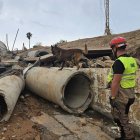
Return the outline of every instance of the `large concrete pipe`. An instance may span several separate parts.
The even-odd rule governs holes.
[[[82,113],[89,105],[91,103],[92,97],[91,83],[90,79],[85,73],[81,71],[77,71],[76,69],[69,68],[61,70],[58,70],[58,68],[48,68],[36,67],[31,68],[26,74],[26,84],[29,89],[33,92],[46,99],[55,103],[59,105],[65,110],[71,113]]]
[[[24,85],[24,79],[18,76],[14,75],[9,75],[11,76],[6,76],[0,79],[0,121],[7,121],[10,117],[16,104],[18,98],[21,92],[24,87],[25,83]]]

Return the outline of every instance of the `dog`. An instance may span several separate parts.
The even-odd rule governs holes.
[[[81,61],[83,61],[87,63],[87,58],[83,55],[88,53],[87,45],[85,43],[85,49],[84,51],[80,49],[63,49],[57,46],[58,45],[51,46],[51,50],[53,55],[56,56],[57,60],[57,62],[61,62],[62,64],[61,68],[58,70],[62,70],[64,66],[67,61],[71,61],[77,66],[77,70],[80,68],[79,63]]]

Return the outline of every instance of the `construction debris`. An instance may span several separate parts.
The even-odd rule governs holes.
[[[111,49],[103,49],[103,47],[96,49],[89,49],[85,57],[88,61],[88,65],[85,61],[80,61],[80,66],[79,70],[76,70],[76,64],[72,60],[68,60],[64,66],[64,70],[58,70],[61,66],[61,62],[58,62],[56,56],[52,54],[48,48],[41,47],[41,49],[36,48],[28,50],[8,52],[5,46],[3,48],[1,41],[0,51],[2,52],[0,58],[0,122],[1,120],[0,128],[1,132],[0,135],[0,139],[22,139],[23,135],[28,139],[47,139],[51,138],[63,140],[67,139],[71,140],[72,139],[76,140],[83,139],[98,139],[107,140],[111,138],[104,134],[99,136],[98,133],[104,125],[102,120],[94,122],[93,117],[84,115],[85,110],[89,107],[92,107],[92,115],[97,111],[111,119],[109,99],[110,90],[105,88],[107,87],[106,78],[110,68],[114,62],[111,56]],[[140,70],[137,73],[137,87],[135,88],[136,98],[135,104],[131,108],[131,122],[137,135],[140,135],[140,128],[139,109],[140,99],[139,101],[140,93]],[[137,57],[137,61],[140,67],[139,46],[135,46],[137,47],[128,53],[133,56]],[[118,134],[118,128],[112,123],[108,129],[109,133]],[[25,84],[26,81],[26,86],[31,92],[25,94],[25,89],[22,95],[21,93],[24,88]],[[28,126],[29,132],[27,129],[26,135],[21,132],[25,129],[25,126]],[[13,118],[19,118],[14,123],[10,122],[9,117],[13,122]],[[9,121],[6,126],[3,121]],[[14,125],[14,128],[19,134],[12,130]],[[14,108],[18,101],[18,105],[14,110]],[[51,104],[48,108],[47,104]],[[74,114],[79,114],[76,116],[72,115]],[[67,114],[67,112],[71,113],[73,114]],[[94,134],[96,130],[97,134]],[[11,133],[10,137],[8,133]]]

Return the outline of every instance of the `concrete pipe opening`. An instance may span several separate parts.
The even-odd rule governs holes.
[[[42,56],[49,54],[47,51],[38,51],[35,56],[37,57]]]
[[[2,119],[7,112],[7,105],[3,96],[1,94],[0,97],[0,121]]]
[[[90,86],[90,80],[86,75],[82,74],[78,74],[74,75],[72,78],[71,77],[68,81],[65,87],[64,92],[63,99],[64,103],[68,108],[73,109],[77,109],[81,107],[81,108],[88,102],[86,101],[92,98],[92,96]]]

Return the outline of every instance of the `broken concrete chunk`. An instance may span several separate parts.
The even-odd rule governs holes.
[[[105,62],[101,61],[102,60],[97,59],[95,65],[96,63],[96,67],[105,68]]]
[[[103,56],[103,60],[110,60],[112,59],[108,56]]]
[[[112,60],[105,60],[104,62],[105,64],[106,69],[107,68],[111,68],[112,64],[113,66],[114,61]]]

